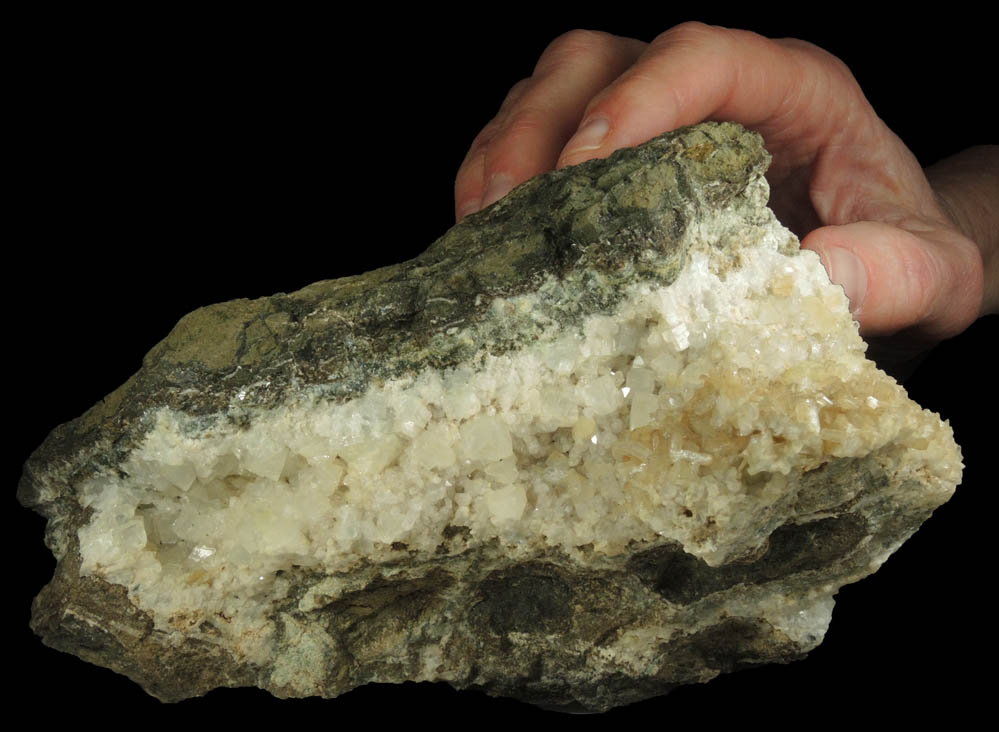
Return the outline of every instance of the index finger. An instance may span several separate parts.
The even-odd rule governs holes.
[[[455,186],[456,216],[459,220],[465,215],[489,205],[517,184],[554,167],[559,153],[576,128],[589,100],[616,77],[638,57],[645,44],[638,41],[598,32],[575,30],[556,38],[543,53],[531,77],[518,83],[511,91],[497,115],[476,138],[457,174]]]
[[[775,41],[751,32],[687,22],[656,37],[635,64],[589,103],[579,131],[566,145],[559,158],[559,167],[606,155],[619,148],[637,145],[663,132],[708,119],[733,120],[762,132],[771,150],[781,149],[792,164],[803,165],[819,144],[842,126],[843,109],[831,108],[830,100],[852,100],[860,91],[848,69],[833,56],[805,42],[790,40]]]

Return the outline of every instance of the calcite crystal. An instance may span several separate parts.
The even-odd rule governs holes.
[[[758,136],[730,123],[709,123],[668,133],[638,148],[538,177],[455,227],[414,260],[354,277],[317,283],[296,293],[224,303],[192,312],[147,356],[139,373],[80,418],[56,429],[26,464],[18,497],[48,518],[47,542],[59,561],[54,578],[34,602],[32,626],[47,644],[128,675],[157,698],[173,702],[221,686],[260,686],[279,696],[335,696],[365,683],[431,679],[565,709],[605,710],[741,667],[797,659],[821,643],[839,587],[872,573],[954,491],[963,466],[949,426],[908,399],[903,389],[868,360],[842,292],[767,208],[767,154]]]

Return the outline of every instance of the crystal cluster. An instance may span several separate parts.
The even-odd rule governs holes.
[[[961,475],[960,457],[947,424],[908,400],[902,388],[868,361],[842,292],[766,207],[765,155],[756,138],[733,125],[707,125],[655,140],[641,152],[581,167],[559,191],[591,181],[611,198],[630,196],[620,217],[653,195],[670,200],[670,226],[618,227],[614,234],[638,249],[608,263],[600,247],[616,247],[614,236],[597,228],[588,250],[577,238],[601,222],[590,199],[572,212],[569,249],[582,251],[571,270],[547,267],[511,287],[476,291],[474,316],[430,327],[416,365],[381,375],[359,362],[360,384],[327,365],[327,380],[292,378],[276,397],[267,373],[234,389],[220,383],[207,406],[183,407],[159,394],[143,404],[111,466],[93,457],[110,443],[88,429],[89,449],[74,445],[72,474],[38,463],[27,471],[21,499],[61,517],[50,526],[63,570],[36,624],[75,651],[54,626],[87,603],[65,588],[88,577],[126,594],[127,604],[163,635],[179,659],[186,643],[207,642],[220,650],[209,680],[172,679],[169,660],[155,669],[116,656],[92,659],[126,671],[162,698],[181,698],[217,684],[257,684],[283,695],[335,694],[369,680],[439,679],[549,703],[604,708],[725,671],[750,651],[734,639],[728,667],[687,642],[704,633],[713,649],[736,617],[770,640],[763,660],[790,660],[818,645],[827,625],[837,587],[873,571],[953,490]],[[355,648],[357,626],[330,617],[339,602],[387,591],[397,598],[423,598],[406,628],[374,611],[363,634],[382,638],[380,650]],[[561,587],[600,580],[632,605],[602,615],[599,653]],[[820,560],[780,555],[797,526],[829,527],[834,521],[843,550]],[[542,196],[543,179],[462,225],[487,231]],[[702,191],[671,198],[660,190],[701,164]],[[547,683],[526,684],[521,666],[555,649]],[[502,636],[518,650],[473,667],[470,657]],[[635,677],[631,688],[607,690],[600,680],[619,673]],[[744,173],[725,196],[712,195],[731,168]],[[681,579],[693,570],[704,575],[696,593]],[[720,183],[704,159],[721,158]],[[76,498],[69,515],[60,498],[69,489]],[[121,654],[139,658],[155,649],[125,648]],[[732,582],[735,566],[758,569]],[[378,271],[369,275],[373,288],[390,277]],[[505,245],[516,251],[519,238],[507,231]],[[245,404],[264,393],[267,408]],[[507,594],[499,610],[481,610]],[[362,281],[337,284],[347,294]]]

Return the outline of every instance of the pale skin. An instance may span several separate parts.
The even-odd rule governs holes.
[[[499,111],[475,139],[455,179],[455,209],[458,220],[496,201],[513,187],[541,172],[603,157],[620,148],[639,144],[662,132],[709,119],[736,121],[761,133],[774,159],[767,176],[772,188],[771,203],[779,218],[802,238],[802,246],[818,253],[832,280],[844,287],[861,332],[887,361],[903,362],[936,342],[957,335],[981,315],[999,312],[999,145],[973,147],[924,170],[906,146],[877,116],[847,66],[824,50],[798,39],[768,39],[751,32],[687,23],[660,34],[650,43],[589,31],[573,31],[556,39],[545,49],[532,75],[512,87]]]

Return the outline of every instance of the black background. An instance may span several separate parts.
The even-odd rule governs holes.
[[[513,7],[413,13],[406,17],[379,10],[348,16],[248,15],[57,15],[23,20],[7,114],[19,130],[10,143],[19,164],[11,200],[16,227],[8,245],[7,378],[14,449],[5,465],[16,580],[6,599],[12,619],[15,706],[45,702],[49,709],[76,716],[135,710],[148,719],[187,721],[222,714],[228,722],[321,719],[334,723],[361,712],[375,722],[399,720],[458,722],[465,713],[485,713],[492,719],[581,720],[438,685],[369,686],[333,700],[280,701],[258,690],[223,690],[177,705],[161,705],[123,677],[43,647],[27,628],[30,600],[51,575],[54,562],[41,541],[43,522],[12,499],[21,463],[54,425],[76,417],[138,369],[142,357],[182,315],[203,304],[297,289],[315,280],[361,272],[417,254],[453,223],[452,181],[470,141],[496,110],[508,87],[527,74],[550,39],[577,26],[648,39],[678,22],[693,19],[814,41],[848,62],[880,116],[908,143],[924,165],[973,144],[997,141],[990,106],[994,92],[994,50],[979,19],[964,16],[894,19],[838,8],[762,19],[742,10],[692,13],[615,10],[550,19]],[[826,642],[803,662],[734,674],[585,721],[597,723],[652,718],[668,723],[776,722],[857,721],[944,712],[955,722],[990,708],[995,652],[991,585],[995,575],[990,538],[996,481],[989,468],[994,443],[995,367],[989,352],[997,331],[994,316],[934,351],[907,385],[912,396],[952,422],[967,465],[963,487],[875,576],[841,591]]]

